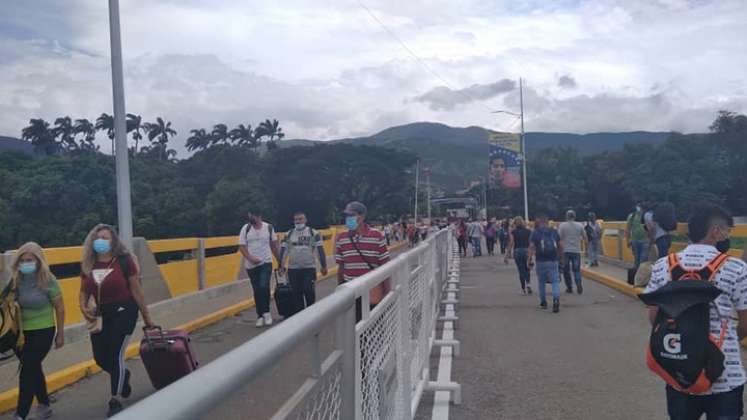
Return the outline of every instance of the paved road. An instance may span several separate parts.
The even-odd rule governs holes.
[[[462,301],[459,314],[461,320],[456,335],[462,342],[462,356],[454,361],[453,378],[462,384],[464,404],[458,407],[452,406],[451,418],[456,420],[499,419],[547,420],[556,419],[572,420],[665,419],[663,385],[646,368],[643,353],[648,327],[643,306],[633,299],[592,281],[586,281],[583,295],[562,295],[560,314],[539,309],[537,295],[525,296],[520,294],[514,265],[506,266],[492,258],[465,259],[462,265]]]

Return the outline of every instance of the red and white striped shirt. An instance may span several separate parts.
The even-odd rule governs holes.
[[[348,231],[340,233],[337,237],[335,255],[336,262],[341,266],[345,282],[353,280],[381,266],[389,261],[389,255],[385,235],[381,232],[364,225],[361,233]],[[388,280],[370,291],[370,304],[375,304],[381,301],[390,288]]]

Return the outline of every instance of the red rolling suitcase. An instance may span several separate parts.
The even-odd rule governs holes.
[[[140,347],[140,355],[153,386],[157,389],[163,388],[195,370],[199,364],[192,346],[190,337],[187,332],[180,330],[162,330],[161,326],[150,329],[144,328],[144,335]]]

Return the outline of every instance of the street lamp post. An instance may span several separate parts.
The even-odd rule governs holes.
[[[521,131],[520,135],[521,147],[522,175],[524,210],[524,217],[527,222],[529,220],[528,201],[527,178],[527,174],[526,165],[527,157],[525,137],[524,120],[523,91],[523,79],[519,78],[520,96],[520,113],[515,113],[510,111],[502,110],[493,111],[492,113],[501,113],[511,115],[520,119],[521,123]]]
[[[132,249],[132,240],[133,236],[131,202],[130,180],[126,132],[125,107],[121,37],[118,0],[109,0],[110,35],[111,51],[112,79],[115,146],[116,183],[117,194],[118,228],[120,237],[127,247]]]

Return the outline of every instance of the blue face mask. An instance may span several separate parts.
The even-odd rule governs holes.
[[[346,226],[349,230],[354,231],[352,230],[357,230],[358,226],[358,221],[357,216],[347,216],[346,219]]]
[[[103,239],[96,239],[93,243],[93,248],[95,252],[100,254],[104,254],[108,253],[111,249],[111,245],[109,240]]]
[[[36,272],[37,268],[37,263],[35,262],[21,262],[18,267],[19,271],[23,274],[32,274]]]

